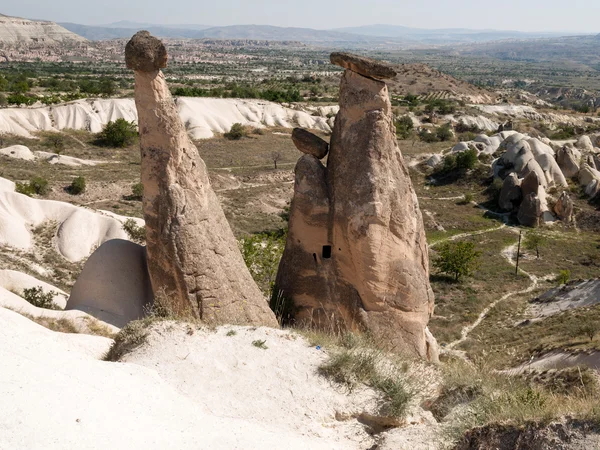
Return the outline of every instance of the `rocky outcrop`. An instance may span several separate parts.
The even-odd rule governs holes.
[[[228,323],[277,326],[275,318],[248,271],[240,253],[235,239],[214,192],[211,188],[206,167],[188,136],[178,114],[164,77],[159,69],[166,60],[166,51],[161,43],[146,32],[138,32],[126,46],[126,66],[135,70],[135,98],[139,119],[142,181],[144,186],[143,210],[146,223],[148,266],[154,292],[164,289],[176,312],[191,312],[205,323],[214,324]]]
[[[499,205],[502,210],[507,211],[512,211],[517,208],[521,201],[522,197],[521,182],[515,173],[510,173],[504,180],[499,197]]]
[[[428,251],[420,209],[405,165],[397,144],[387,86],[365,70],[355,68],[364,61],[359,57],[340,57],[332,55],[332,61],[351,68],[343,73],[340,89],[340,110],[336,119],[326,168],[312,155],[303,156],[297,164],[294,196],[291,204],[288,239],[277,277],[274,304],[287,321],[315,326],[327,330],[368,330],[399,350],[437,361],[437,344],[426,327],[433,310],[434,298],[429,282]]]
[[[534,193],[530,193],[524,197],[519,209],[517,217],[520,224],[530,227],[535,227],[539,226],[541,217],[543,212],[541,202],[538,196]]]
[[[570,223],[573,217],[574,206],[573,202],[567,193],[568,192],[562,192],[558,200],[553,207],[553,211],[559,219],[566,223]]]
[[[103,243],[88,259],[72,290],[65,309],[70,310],[80,310],[115,326],[122,327],[131,321],[143,318],[147,308],[152,304],[153,294],[147,267],[146,252],[144,247],[126,240],[114,239]]]
[[[562,172],[566,178],[572,178],[577,176],[579,172],[580,168],[580,160],[581,156],[580,152],[573,147],[566,146],[556,152],[556,156],[557,162]]]
[[[348,53],[338,52],[331,53],[330,59],[331,63],[352,71],[365,77],[383,80],[395,78],[397,74],[396,70],[387,64],[365,57]]]
[[[308,131],[301,128],[295,128],[292,133],[292,140],[298,150],[306,154],[315,156],[318,159],[323,159],[327,154],[329,150],[329,143]]]

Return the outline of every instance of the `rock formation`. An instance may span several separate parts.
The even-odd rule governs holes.
[[[248,271],[240,253],[235,239],[214,192],[210,185],[206,167],[188,136],[181,121],[160,68],[166,66],[167,56],[164,46],[147,32],[137,33],[126,45],[126,65],[135,71],[135,97],[139,123],[144,193],[143,205],[147,237],[148,266],[153,290],[164,289],[172,302],[173,310],[180,312],[191,312],[204,322],[211,324],[232,323],[277,326],[276,319]]]
[[[572,178],[577,176],[579,172],[580,168],[580,161],[581,155],[579,151],[573,147],[566,146],[557,151],[557,162],[561,170],[566,178]]]
[[[114,239],[103,243],[88,259],[72,290],[65,309],[70,310],[76,309],[87,313],[103,321],[119,327],[125,326],[128,322],[144,318],[146,307],[152,304],[153,294],[147,267],[145,248],[139,245],[126,240]]]
[[[369,330],[401,350],[432,360],[437,360],[437,345],[426,326],[433,311],[434,299],[429,282],[428,251],[421,214],[411,182],[396,140],[390,101],[386,84],[378,79],[392,76],[393,70],[381,63],[352,55],[332,54],[332,62],[347,68],[342,77],[340,91],[340,110],[336,118],[326,167],[313,155],[304,155],[297,164],[294,196],[291,204],[288,239],[277,277],[276,292],[272,305],[285,320],[329,330]]]
[[[292,133],[292,139],[297,149],[306,154],[314,156],[319,159],[323,159],[327,154],[329,150],[329,145],[326,141],[311,133],[301,128],[295,128]]]
[[[499,205],[502,210],[511,211],[518,207],[522,199],[521,182],[515,173],[510,173],[504,180],[502,188],[499,197]]]
[[[565,223],[570,223],[573,217],[574,207],[573,202],[567,193],[568,192],[562,192],[558,200],[553,207],[553,211],[559,219],[560,219]]]

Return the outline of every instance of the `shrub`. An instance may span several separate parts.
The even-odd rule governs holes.
[[[257,234],[240,240],[240,246],[244,260],[252,276],[259,287],[264,294],[271,297],[278,267],[285,246],[287,235],[283,229],[275,232]]]
[[[74,195],[78,195],[86,191],[86,181],[84,177],[83,176],[79,176],[74,179],[68,189],[70,194]]]
[[[578,329],[578,335],[584,335],[589,338],[590,342],[592,342],[597,334],[600,332],[600,323],[589,319],[585,319],[583,323],[581,323]]]
[[[64,136],[57,133],[53,133],[48,135],[47,135],[44,141],[43,145],[44,145],[52,149],[55,153],[60,154],[64,149],[65,145],[65,141]]]
[[[25,288],[22,295],[24,299],[33,305],[37,307],[49,309],[58,309],[57,305],[53,301],[54,296],[58,294],[54,291],[50,291],[45,294],[41,286],[31,288]]]
[[[109,147],[123,148],[133,144],[136,140],[138,135],[137,127],[135,123],[126,121],[125,119],[120,118],[115,121],[109,122],[99,134],[98,137],[98,144]]]
[[[132,185],[132,199],[141,201],[143,199],[144,187],[142,183],[135,183],[137,184]]]
[[[137,243],[141,244],[145,242],[146,236],[146,231],[145,226],[138,226],[135,220],[129,219],[123,224],[123,228],[126,232],[131,240]]]
[[[224,134],[224,137],[231,140],[238,140],[245,136],[245,132],[244,128],[241,123],[234,123],[231,128],[229,132]]]
[[[412,134],[414,127],[413,120],[408,116],[403,116],[397,120],[395,124],[397,137],[400,139],[406,139]]]
[[[442,142],[451,140],[454,136],[450,124],[445,124],[436,129],[436,135],[439,141],[443,141]]]
[[[472,193],[465,193],[461,202],[463,204],[470,204],[473,200],[474,198]]]
[[[27,183],[21,183],[17,182],[15,190],[17,192],[31,197],[36,194],[42,196],[47,195],[49,191],[48,181],[43,178],[39,177],[34,177]]]
[[[424,142],[429,143],[439,142],[439,137],[438,139],[437,133],[433,133],[428,130],[424,128],[419,131],[418,135],[420,140]]]
[[[254,340],[252,343],[253,346],[264,350],[268,349],[268,347],[266,345],[266,341],[264,340]]]
[[[447,242],[441,245],[438,251],[438,255],[433,262],[434,267],[440,272],[453,276],[455,281],[459,281],[462,277],[472,275],[476,265],[476,261],[481,253],[475,249],[475,244],[471,242],[461,241],[456,242]]]
[[[0,107],[6,107],[8,104],[8,100],[5,94],[0,93]]]
[[[473,169],[476,165],[478,161],[477,150],[473,149],[470,149],[465,151],[461,152],[456,155],[456,165],[457,169],[462,170]]]
[[[570,281],[571,274],[570,270],[561,270],[558,275],[556,279],[557,284],[560,285],[566,284]]]

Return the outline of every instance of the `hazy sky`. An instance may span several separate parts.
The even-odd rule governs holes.
[[[1,14],[58,21],[98,25],[124,20],[140,22],[178,24],[188,23],[214,25],[259,24],[326,29],[330,28],[380,23],[425,28],[490,28],[503,30],[600,32],[600,0],[502,0],[498,1],[462,0],[239,0],[1,0],[0,9]]]

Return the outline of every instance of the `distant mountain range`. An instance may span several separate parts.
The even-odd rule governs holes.
[[[50,45],[59,44],[85,42],[85,39],[79,35],[71,32],[55,23],[47,21],[41,21],[7,16],[0,14],[0,43],[12,45],[22,44],[41,43]]]
[[[59,23],[65,28],[90,40],[97,40],[129,37],[140,29],[146,29],[156,36],[167,38],[194,38],[272,40],[283,41],[299,41],[307,43],[361,43],[419,45],[436,45],[487,42],[508,39],[530,39],[546,37],[571,36],[584,33],[555,33],[545,32],[529,33],[514,31],[458,29],[422,29],[391,25],[375,25],[327,30],[319,30],[307,28],[289,28],[265,25],[239,25],[212,27],[205,25],[162,25],[122,21],[103,26],[92,26],[69,23]]]

